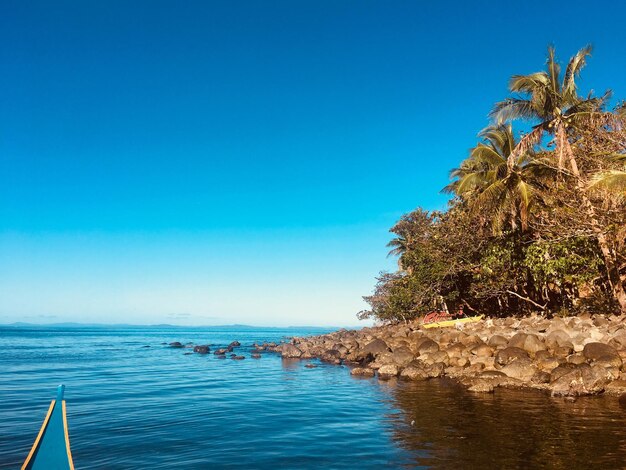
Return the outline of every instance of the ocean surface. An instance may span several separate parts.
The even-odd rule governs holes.
[[[284,360],[268,352],[260,359],[250,358],[251,343],[284,340],[290,336],[327,332],[321,329],[223,328],[86,328],[0,327],[0,469],[19,468],[31,447],[58,384],[65,383],[70,437],[75,466],[79,469],[351,468],[558,468],[626,468],[626,412],[614,397],[582,398],[574,402],[552,399],[538,392],[499,391],[491,395],[474,395],[445,380],[411,383],[350,377],[348,367],[326,365],[315,361]],[[212,355],[188,354],[192,349],[174,349],[163,343],[178,342],[224,346],[237,339],[241,345],[237,350],[246,360],[219,359]],[[303,367],[311,361],[316,368]]]

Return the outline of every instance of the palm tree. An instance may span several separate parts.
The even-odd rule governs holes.
[[[562,81],[560,67],[556,60],[554,48],[549,46],[546,71],[523,75],[512,76],[509,86],[511,92],[521,94],[496,104],[491,114],[497,123],[509,122],[515,119],[538,121],[530,133],[523,137],[508,158],[509,167],[513,166],[517,157],[538,145],[546,134],[554,136],[559,171],[563,171],[565,158],[569,161],[571,173],[585,210],[592,224],[593,230],[604,259],[610,284],[615,298],[621,306],[622,312],[626,313],[626,294],[620,278],[616,255],[611,248],[606,236],[597,219],[595,209],[587,194],[588,184],[581,175],[570,140],[574,135],[575,129],[598,120],[610,125],[617,121],[616,115],[604,112],[604,107],[611,94],[608,90],[602,97],[591,97],[583,98],[578,95],[576,79],[586,64],[586,59],[591,53],[591,47],[587,46],[576,53],[569,61]]]
[[[485,139],[470,151],[470,156],[456,169],[452,170],[451,177],[456,179],[443,190],[452,193],[465,199],[471,209],[492,214],[491,223],[494,234],[501,233],[503,227],[508,218],[511,230],[516,230],[520,225],[522,230],[527,230],[528,217],[533,195],[533,157],[530,150],[512,159],[511,156],[517,147],[510,123],[488,127],[478,135]]]
[[[579,97],[576,83],[576,79],[586,64],[586,58],[591,55],[591,46],[587,46],[575,54],[569,62],[562,80],[560,66],[557,62],[554,48],[549,46],[546,71],[538,72],[527,75],[516,75],[512,77],[509,86],[510,91],[520,94],[497,103],[491,113],[496,123],[508,122],[517,119],[538,121],[531,131],[521,139],[517,149],[511,154],[512,160],[519,153],[538,144],[546,134],[554,136],[559,169],[563,169],[566,156],[575,174],[578,170],[567,134],[599,113],[603,113],[604,106],[612,94],[609,90],[601,97],[592,97],[591,94],[585,98]]]

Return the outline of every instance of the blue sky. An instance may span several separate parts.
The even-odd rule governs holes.
[[[463,159],[486,121],[492,104],[506,96],[509,76],[542,69],[547,44],[554,44],[562,61],[590,42],[596,48],[582,79],[582,91],[613,89],[617,98],[626,98],[625,6],[568,2],[567,8],[547,8],[541,1],[516,4],[493,2],[335,1],[240,1],[166,2],[162,1],[54,2],[3,1],[0,11],[0,323],[73,321],[146,323],[292,325],[353,325],[379,270],[394,268],[394,260],[386,258],[388,229],[401,214],[421,205],[428,209],[445,208],[446,197],[438,192],[447,183],[448,171]]]

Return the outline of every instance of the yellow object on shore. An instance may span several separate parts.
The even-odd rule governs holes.
[[[456,326],[457,324],[472,323],[480,321],[483,317],[483,315],[479,315],[477,316],[469,317],[449,320],[434,322],[421,325],[424,328],[432,328],[447,327]]]

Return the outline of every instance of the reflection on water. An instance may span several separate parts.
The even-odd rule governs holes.
[[[449,381],[431,381],[415,383],[390,383],[386,386],[396,405],[403,412],[404,422],[394,426],[394,442],[413,453],[415,464],[431,467],[486,468],[523,468],[586,469],[592,466],[603,469],[626,468],[626,413],[612,397],[581,398],[574,402],[552,398],[540,392],[532,391],[497,390],[495,394],[474,394]]]

